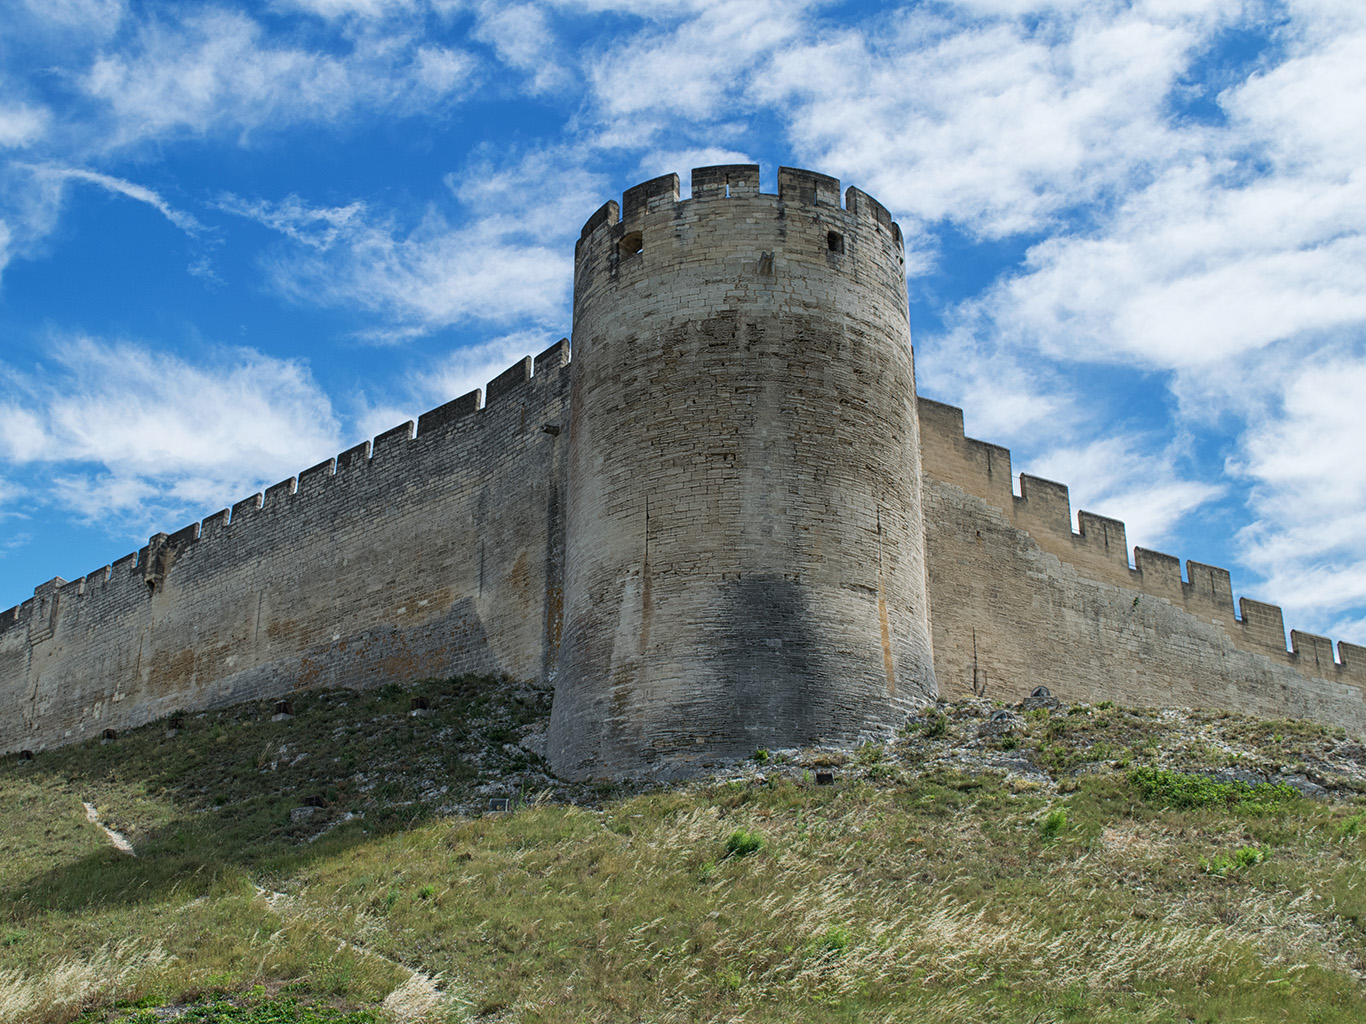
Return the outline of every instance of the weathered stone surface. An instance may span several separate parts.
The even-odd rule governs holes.
[[[783,169],[778,196],[757,192],[758,167],[734,166],[695,170],[691,200],[679,201],[676,176],[653,180],[626,193],[623,219],[594,216],[577,246],[574,321],[575,357],[567,501],[565,635],[547,752],[556,769],[572,775],[615,774],[666,763],[680,767],[769,747],[854,739],[892,730],[935,693],[927,620],[914,388],[900,233],[878,204],[852,189],[842,210],[834,179]]]
[[[541,428],[565,419],[570,373],[563,342],[541,358],[537,376],[506,384],[495,402],[477,413],[465,408],[437,417],[414,438],[410,423],[361,446],[269,490],[171,536],[159,533],[148,547],[71,584],[55,580],[18,609],[0,635],[0,751],[45,747],[147,722],[170,713],[289,693],[300,687],[351,686],[472,671],[544,678],[554,664],[560,601],[562,441]]]

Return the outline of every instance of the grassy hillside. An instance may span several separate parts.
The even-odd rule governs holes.
[[[372,691],[298,694],[292,718],[274,722],[272,704],[246,704],[0,765],[0,1021],[183,1020],[261,1023],[441,1020],[528,1021],[1359,1021],[1366,1018],[1366,750],[1343,734],[1300,723],[1089,706],[1034,708],[993,723],[986,700],[950,705],[916,720],[897,743],[848,751],[767,752],[686,786],[567,786],[551,778],[535,752],[550,696],[537,689],[466,678]],[[493,795],[512,798],[510,813],[478,813]]]

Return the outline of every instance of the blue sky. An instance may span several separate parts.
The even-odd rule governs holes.
[[[1285,605],[1287,625],[1366,645],[1366,6],[1358,0],[1085,0],[906,3],[554,0],[273,0],[257,4],[163,3],[128,0],[5,0],[0,37],[0,608],[19,602],[54,574],[71,579],[477,385],[569,332],[573,240],[593,209],[641,179],[716,162],[759,162],[767,192],[781,163],[826,171],[877,196],[906,234],[912,327],[922,394],[964,406],[969,433],[1013,448],[1015,469],[1069,483],[1075,506],[1126,520],[1130,542],[1230,568],[1237,593]]]

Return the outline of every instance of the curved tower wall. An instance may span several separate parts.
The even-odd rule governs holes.
[[[737,165],[694,170],[691,199],[680,201],[676,174],[642,183],[603,207],[586,223],[576,250],[563,636],[548,750],[556,769],[573,776],[685,769],[702,760],[818,741],[845,742],[893,729],[936,692],[928,621],[918,429],[900,230],[877,201],[851,187],[841,208],[838,180],[806,171],[780,168],[778,195],[759,193],[757,166]]]

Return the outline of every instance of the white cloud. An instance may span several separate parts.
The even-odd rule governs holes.
[[[718,3],[701,6],[689,19],[659,27],[650,26],[612,48],[611,52],[586,54],[585,66],[604,120],[619,123],[625,132],[636,131],[635,145],[643,144],[665,116],[676,116],[696,120],[734,113],[720,108],[735,106],[735,93],[762,60],[800,31],[802,4],[779,0],[764,4]]]
[[[245,135],[259,128],[276,130],[304,121],[336,122],[362,107],[394,108],[407,112],[427,110],[449,98],[473,70],[473,60],[452,50],[416,45],[409,35],[360,35],[349,53],[336,54],[274,42],[259,23],[240,13],[212,8],[191,14],[178,22],[148,21],[141,26],[135,46],[101,54],[81,80],[88,94],[106,104],[114,120],[112,143],[127,143],[177,133],[201,134],[235,130]]]
[[[573,267],[564,247],[526,239],[521,225],[496,215],[461,226],[432,209],[410,230],[384,220],[343,217],[334,209],[310,211],[293,198],[287,215],[262,203],[253,204],[260,221],[292,237],[301,232],[296,224],[327,225],[325,230],[304,237],[309,250],[280,253],[267,261],[267,270],[278,291],[300,304],[359,309],[379,314],[389,324],[373,334],[375,340],[398,339],[471,319],[505,322],[525,317],[549,322],[563,317]]]
[[[571,80],[570,72],[561,63],[559,42],[552,32],[543,7],[533,3],[505,3],[501,2],[484,2],[479,5],[479,18],[475,37],[490,43],[502,62],[526,75],[530,92],[537,94],[566,86]]]
[[[1239,538],[1247,548],[1246,561],[1267,579],[1267,589],[1278,603],[1303,614],[1324,612],[1337,604],[1366,602],[1366,460],[1363,456],[1362,410],[1366,407],[1366,355],[1341,353],[1302,365],[1287,367],[1281,414],[1254,422],[1243,439],[1242,449],[1232,468],[1236,474],[1253,482],[1252,505],[1258,519]]]
[[[339,428],[331,407],[305,366],[245,349],[216,352],[204,365],[134,344],[77,337],[54,344],[55,368],[40,375],[11,374],[0,414],[0,455],[14,474],[37,471],[53,484],[47,499],[90,520],[111,523],[124,530],[162,528],[177,516],[196,516],[245,496],[265,482],[285,477],[338,449]]]
[[[112,34],[126,14],[127,8],[124,0],[22,0],[29,16],[50,30],[75,31],[94,39],[105,38]]]
[[[411,0],[274,0],[271,6],[277,10],[305,12],[327,20],[355,17],[374,19],[388,17],[414,10],[418,5]]]
[[[970,435],[985,440],[1039,441],[1067,435],[1083,418],[1072,388],[1047,366],[1023,353],[996,345],[971,326],[961,326],[945,334],[925,339],[915,339],[917,388],[920,395],[939,401],[971,408],[970,421],[964,424]]]
[[[218,207],[226,212],[255,221],[309,248],[324,250],[331,248],[345,232],[355,229],[362,224],[366,211],[365,203],[357,201],[342,207],[309,207],[297,196],[292,195],[277,203],[260,200],[249,200],[227,193],[218,202]]]
[[[1234,7],[1225,3],[1210,11],[1155,13],[1150,6],[1070,12],[1033,4],[1032,18],[947,19],[917,11],[903,16],[885,38],[852,31],[784,50],[764,79],[775,103],[787,103],[793,140],[809,163],[846,176],[856,171],[862,185],[894,209],[930,224],[945,219],[990,238],[1039,229],[1078,202],[1099,200],[1143,174],[1147,166],[1186,148],[1181,133],[1165,123],[1165,100],[1219,13]]]
[[[524,318],[553,328],[567,326],[573,245],[579,225],[608,195],[601,176],[584,168],[581,157],[559,148],[535,151],[506,162],[496,162],[487,154],[478,154],[463,172],[446,176],[446,186],[465,209],[462,219],[433,205],[411,228],[358,202],[339,207],[312,207],[294,195],[278,203],[227,196],[221,208],[259,222],[298,243],[303,248],[280,251],[268,260],[268,272],[278,290],[299,303],[365,310],[387,319],[386,326],[371,333],[373,341],[399,340],[472,319],[503,324]]]
[[[94,185],[111,192],[151,206],[177,227],[192,234],[203,228],[192,215],[172,207],[154,190],[127,180],[109,175],[84,169],[49,165],[29,167],[36,177],[58,182],[76,181]]]
[[[32,145],[46,133],[50,114],[46,109],[22,104],[7,104],[0,107],[0,148],[24,148]]]

